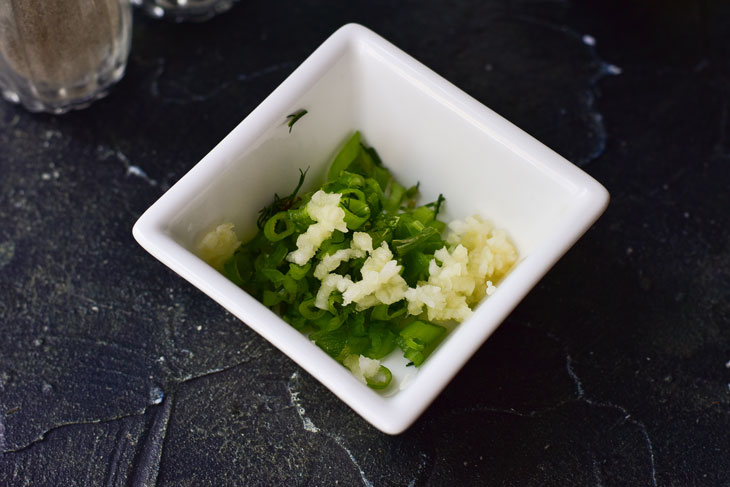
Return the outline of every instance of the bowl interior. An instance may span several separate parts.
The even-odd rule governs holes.
[[[554,261],[586,228],[576,229],[573,235],[559,237],[585,198],[586,188],[581,179],[592,180],[560,157],[376,35],[357,25],[341,28],[165,196],[155,215],[167,249],[177,253],[174,258],[149,250],[233,312],[303,366],[364,417],[384,431],[395,433],[409,426]],[[270,202],[274,194],[287,195],[298,181],[298,170],[309,168],[304,190],[321,185],[329,164],[338,149],[354,130],[361,130],[364,142],[376,148],[385,164],[405,186],[419,182],[424,203],[442,193],[446,197],[445,220],[480,214],[507,231],[520,252],[520,261],[493,296],[486,300],[472,318],[457,327],[426,362],[407,389],[394,388],[380,395],[362,385],[305,338],[289,334],[293,329],[216,273],[204,269],[192,252],[201,236],[222,222],[233,222],[242,239],[253,235],[258,210]],[[414,370],[405,366],[405,360],[394,356],[387,360],[397,382]],[[301,109],[309,110],[289,131],[286,115]],[[550,243],[553,251],[530,265],[531,256]],[[288,335],[286,340],[279,340],[276,333]]]

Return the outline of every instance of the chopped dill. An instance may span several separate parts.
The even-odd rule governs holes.
[[[281,198],[275,193],[273,202],[259,211],[259,216],[257,220],[257,226],[259,229],[263,229],[266,222],[273,216],[281,211],[288,210],[296,201],[298,193],[302,186],[309,168],[303,171],[299,168],[300,177],[297,185],[291,194],[283,198]]]
[[[289,115],[286,118],[290,119],[289,120],[287,124],[289,128],[289,132],[291,133],[293,125],[301,118],[309,112],[305,109],[301,109]]]

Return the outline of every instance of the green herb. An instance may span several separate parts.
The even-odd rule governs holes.
[[[258,228],[263,230],[267,221],[279,212],[287,210],[292,207],[296,199],[297,194],[302,186],[309,168],[307,170],[303,171],[299,168],[300,177],[297,185],[291,194],[283,198],[281,198],[275,193],[273,202],[259,211],[259,216],[257,222]]]
[[[428,204],[433,206],[434,208],[434,219],[436,215],[437,216],[440,210],[442,204],[445,200],[445,199],[442,194],[439,194],[437,201],[434,203]]]
[[[360,154],[362,149],[360,143],[360,132],[356,131],[350,139],[345,144],[335,158],[328,173],[328,179],[333,180],[337,179],[343,171],[351,165]]]
[[[374,377],[368,378],[366,379],[368,386],[374,389],[383,389],[389,385],[392,379],[392,374],[390,370],[384,366],[381,365],[378,374]]]
[[[446,244],[441,236],[446,224],[436,219],[444,201],[442,194],[436,201],[416,207],[420,184],[407,188],[394,179],[375,150],[364,145],[359,132],[355,132],[345,143],[332,162],[322,191],[340,194],[340,202],[348,232],[335,231],[319,247],[313,259],[301,266],[286,260],[286,256],[297,248],[297,238],[306,231],[313,222],[307,211],[307,204],[313,193],[297,196],[303,184],[307,171],[301,171],[298,183],[290,195],[281,198],[275,193],[273,202],[260,211],[257,223],[261,231],[250,241],[242,245],[224,266],[224,272],[233,282],[242,287],[277,313],[295,328],[305,333],[324,351],[342,364],[349,357],[360,355],[379,360],[399,347],[412,366],[420,366],[445,335],[445,328],[408,314],[408,306],[405,300],[388,305],[382,304],[359,310],[354,302],[345,307],[342,294],[335,290],[327,296],[326,309],[316,306],[321,280],[313,275],[317,264],[328,255],[351,247],[355,231],[369,233],[375,249],[385,242],[392,251],[395,259],[403,268],[402,276],[410,287],[429,278],[429,263],[434,259],[434,253]],[[364,257],[345,260],[333,271],[356,282],[362,279]],[[392,372],[382,365],[377,374],[365,380],[372,389],[386,388],[392,380]],[[290,126],[307,111],[303,110],[290,116]]]
[[[305,109],[301,109],[296,112],[289,115],[287,117],[289,120],[287,124],[289,128],[289,133],[291,133],[293,125],[301,118],[309,112]]]
[[[422,321],[414,321],[401,331],[397,339],[397,344],[403,351],[405,357],[413,362],[415,366],[420,366],[438,343],[438,339],[447,332],[445,327]]]

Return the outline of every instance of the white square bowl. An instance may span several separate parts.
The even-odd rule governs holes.
[[[376,428],[395,435],[409,427],[537,282],[605,210],[609,193],[594,179],[379,36],[361,26],[350,23],[333,34],[218,145],[140,217],[132,231],[137,240],[147,251],[231,312],[311,374]],[[520,253],[520,261],[492,295],[476,308],[474,315],[451,332],[403,389],[393,388],[386,395],[370,389],[286,322],[195,255],[195,245],[204,234],[222,222],[233,222],[242,238],[253,236],[258,210],[271,202],[274,193],[288,194],[297,181],[299,168],[310,167],[304,190],[311,190],[323,182],[329,162],[353,130],[360,130],[366,143],[375,148],[396,178],[407,187],[419,180],[423,201],[433,201],[440,192],[446,196],[444,221],[479,213],[507,231]],[[405,369],[405,360],[392,355],[386,362],[399,382],[414,368]],[[286,116],[302,108],[309,110],[289,131]]]

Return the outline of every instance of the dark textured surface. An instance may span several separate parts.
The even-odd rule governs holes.
[[[551,0],[431,2],[241,2],[225,15],[200,25],[163,24],[137,16],[128,73],[110,97],[81,112],[58,117],[29,114],[7,103],[0,104],[0,471],[0,485],[208,486],[251,485],[728,486],[730,477],[730,8],[722,1],[575,2]],[[132,239],[131,226],[141,213],[225,135],[337,27],[352,20],[367,25],[586,170],[609,188],[613,199],[605,215],[529,295],[412,428],[395,438],[373,429],[292,362],[202,294],[145,253]]]

